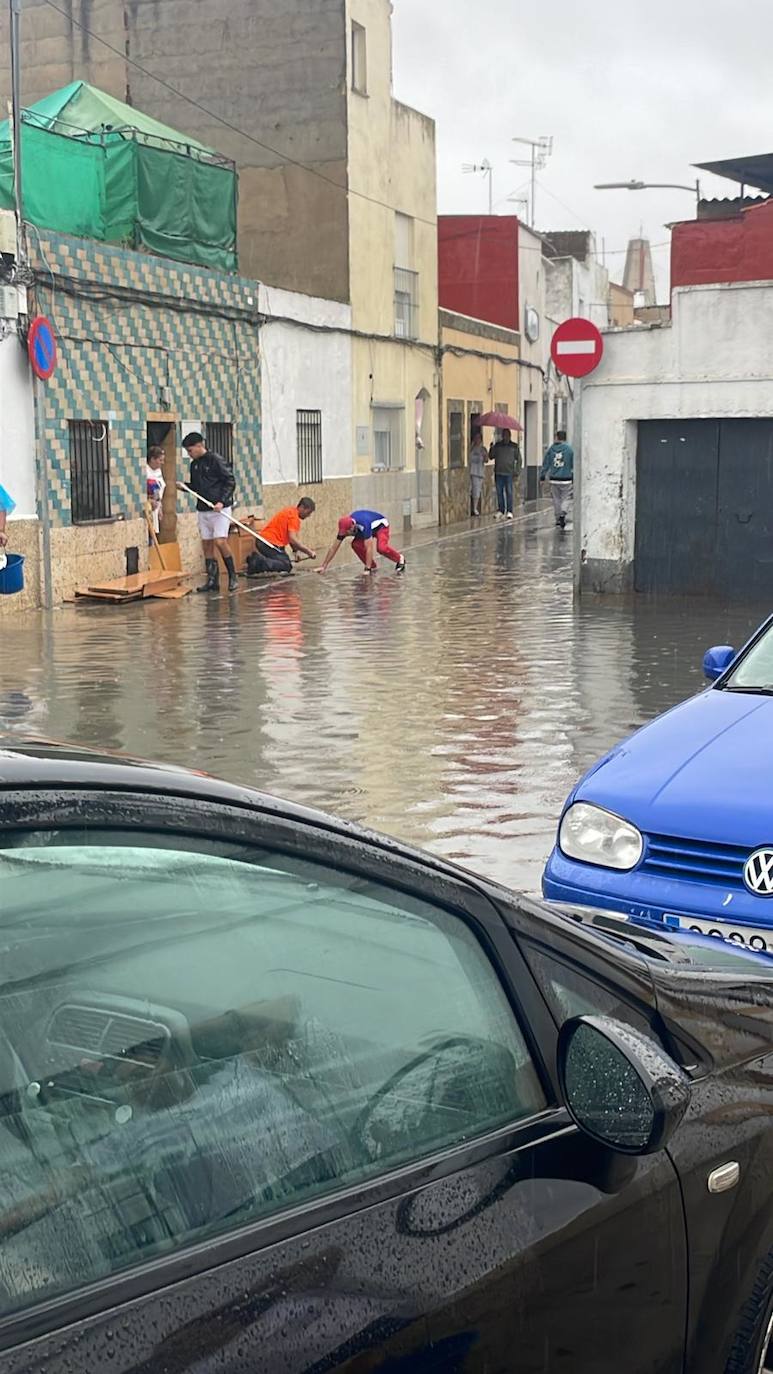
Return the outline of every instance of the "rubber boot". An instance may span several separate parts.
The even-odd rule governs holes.
[[[228,574],[228,589],[230,593],[238,589],[238,579],[233,558],[229,556],[224,558],[224,562],[225,568]]]
[[[207,580],[205,584],[197,588],[197,592],[202,593],[207,593],[219,590],[219,578],[217,561],[213,559],[206,559]]]

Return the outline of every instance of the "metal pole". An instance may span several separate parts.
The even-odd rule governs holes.
[[[20,33],[22,0],[10,0],[10,32],[14,181],[17,223],[17,261],[25,266],[28,261],[24,214],[23,187],[21,76]],[[33,409],[35,453],[42,552],[43,576],[43,606],[50,611],[53,603],[50,502],[50,490],[47,448],[45,438],[45,405],[42,381],[35,376],[33,388]]]
[[[490,167],[488,172],[489,186],[489,216],[493,216],[493,167]]]
[[[574,556],[573,580],[575,597],[581,597],[583,532],[582,527],[582,399],[583,383],[579,379],[575,384],[575,391],[573,411],[573,425],[572,442],[575,454],[573,498]]]
[[[22,0],[10,0],[10,40],[12,103],[13,159],[14,169],[14,187],[17,221],[18,258],[20,262],[26,262],[26,243],[24,227],[23,185],[22,166],[22,115],[21,92],[20,41],[20,25]]]
[[[536,226],[536,210],[535,206],[536,198],[536,174],[537,152],[536,144],[532,144],[531,153],[531,227],[533,230]]]
[[[42,381],[36,377],[34,381],[34,421],[38,484],[39,515],[41,536],[43,573],[43,605],[46,610],[52,609],[53,603],[52,557],[51,546],[50,490],[47,447],[45,439],[45,410],[44,389]]]

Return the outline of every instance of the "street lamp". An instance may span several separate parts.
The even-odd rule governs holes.
[[[646,183],[640,180],[633,179],[625,182],[604,183],[595,185],[593,189],[602,190],[622,189],[632,191],[639,191],[647,189],[675,189],[687,191],[695,195],[699,203],[701,199],[701,187],[698,179],[691,185],[675,183]]]
[[[493,166],[487,158],[480,163],[472,164],[466,163],[462,165],[462,172],[465,174],[481,174],[488,179],[488,187],[489,215],[493,215]]]

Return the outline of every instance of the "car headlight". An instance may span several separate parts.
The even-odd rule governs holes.
[[[623,819],[592,804],[576,803],[568,809],[561,823],[559,835],[559,844],[562,851],[569,858],[604,867],[624,871],[632,870],[639,863],[643,852],[643,838],[638,829]]]

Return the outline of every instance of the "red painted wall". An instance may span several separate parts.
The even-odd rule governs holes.
[[[762,205],[743,212],[735,218],[728,220],[684,222],[675,226],[672,232],[671,267],[671,287],[730,282],[773,280],[773,200]]]
[[[518,219],[512,216],[438,216],[439,273],[439,299],[440,307],[516,331],[519,327]]]

